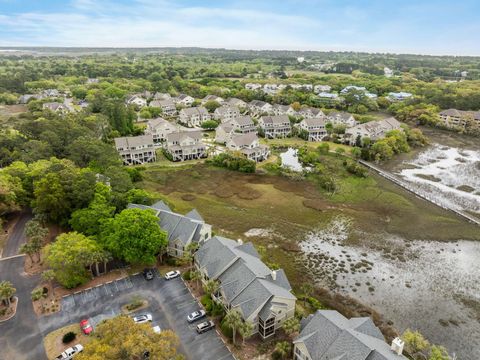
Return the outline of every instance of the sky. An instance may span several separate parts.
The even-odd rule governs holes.
[[[348,51],[431,54],[436,55],[480,55],[480,0],[310,0],[223,0],[218,1],[172,0],[0,0],[0,46],[139,47],[197,47],[241,49]]]

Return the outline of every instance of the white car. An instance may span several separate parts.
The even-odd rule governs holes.
[[[171,271],[166,273],[165,275],[165,279],[168,280],[173,279],[179,276],[180,276],[180,271],[176,270],[175,271]]]
[[[154,326],[153,329],[153,331],[158,334],[159,332],[160,334],[161,330],[160,326],[156,325],[158,326]]]
[[[192,313],[187,316],[187,321],[191,323],[204,317],[206,314],[205,310],[199,310]]]
[[[140,324],[153,321],[152,320],[152,315],[150,314],[143,314],[135,316],[134,315],[133,319],[135,323]]]
[[[68,360],[72,359],[75,355],[83,351],[84,347],[80,344],[75,345],[75,346],[68,348],[55,358],[55,360]]]

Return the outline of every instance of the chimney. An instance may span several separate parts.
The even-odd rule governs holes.
[[[404,341],[398,337],[392,341],[391,348],[391,350],[395,352],[396,354],[401,355],[402,355],[404,347]]]
[[[276,270],[272,270],[271,274],[273,281],[276,281],[276,277],[277,273]]]

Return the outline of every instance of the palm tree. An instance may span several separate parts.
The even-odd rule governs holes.
[[[309,283],[305,283],[303,284],[302,284],[301,288],[300,288],[303,294],[303,306],[305,306],[306,300],[309,296],[310,297],[313,291],[313,286]]]
[[[240,334],[242,337],[242,345],[246,344],[245,343],[245,339],[251,336],[253,331],[254,327],[253,323],[249,322],[250,321],[246,321],[242,323],[238,330]]]
[[[202,274],[197,270],[192,270],[190,276],[191,276],[191,280],[196,281],[197,288],[199,285],[199,281],[202,277]]]
[[[291,338],[295,335],[294,334],[298,333],[300,329],[300,324],[299,320],[295,317],[293,317],[291,318],[286,320],[283,324],[283,328],[286,334]]]
[[[291,345],[290,343],[286,341],[281,341],[283,342],[278,342],[275,347],[275,353],[277,353],[280,359],[286,359],[290,356],[291,350]]]
[[[16,291],[11,282],[7,281],[3,281],[1,282],[0,283],[0,299],[6,306],[10,306],[11,300]]]
[[[49,283],[50,287],[51,288],[53,297],[55,297],[54,287],[53,282],[55,279],[55,273],[53,270],[49,269],[42,272],[41,276],[43,281],[47,281],[45,282]]]
[[[232,329],[233,340],[233,344],[235,344],[236,332],[241,328],[242,324],[243,323],[241,314],[236,310],[230,310],[226,315],[223,320],[226,326],[227,326],[231,329]]]

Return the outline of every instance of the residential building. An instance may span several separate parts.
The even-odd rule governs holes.
[[[443,125],[447,127],[457,127],[464,128],[469,121],[476,125],[476,126],[480,126],[480,111],[465,111],[454,109],[449,109],[440,112],[439,115]]]
[[[201,246],[195,255],[195,266],[202,275],[202,279],[204,283],[210,280],[216,280],[219,285],[218,290],[211,296],[215,301],[223,305],[226,311],[238,311],[244,321],[252,323],[254,327],[253,334],[257,333],[264,339],[273,336],[286,320],[294,317],[296,298],[291,292],[291,287],[283,270],[271,270],[261,261],[260,257],[252,243],[244,243],[221,237],[215,236]]]
[[[191,244],[196,243],[200,246],[211,238],[212,230],[211,225],[207,224],[195,208],[184,215],[179,214],[172,211],[169,206],[162,201],[160,201],[150,206],[133,204],[129,204],[127,208],[139,208],[143,210],[152,210],[159,219],[158,223],[161,229],[166,231],[168,240],[167,250],[167,254],[177,258],[181,258],[186,248]]]
[[[65,113],[70,111],[69,107],[63,103],[57,102],[50,102],[42,104],[42,108],[44,110],[49,110],[58,113]]]
[[[260,144],[257,135],[254,133],[239,134],[235,133],[227,140],[226,144],[227,148],[231,151],[240,151],[247,159],[252,160],[256,162],[260,162],[267,159],[269,155],[269,150],[268,146]]]
[[[247,107],[247,103],[244,101],[240,99],[236,98],[228,98],[224,103],[225,105],[234,106],[240,109],[244,109]]]
[[[323,100],[334,101],[339,101],[341,100],[337,93],[321,92],[320,92],[316,95],[321,99]]]
[[[154,100],[166,100],[171,99],[171,95],[168,93],[164,93],[156,92],[153,97]]]
[[[367,91],[365,87],[363,87],[352,85],[348,85],[350,86],[347,86],[343,89],[341,91],[342,94],[345,94],[353,90],[358,91],[366,92]]]
[[[206,121],[211,120],[211,116],[206,108],[199,106],[200,107],[185,108],[180,110],[179,115],[179,121],[189,127],[200,127],[202,123]]]
[[[334,125],[344,125],[348,128],[352,127],[356,125],[357,125],[357,121],[355,119],[352,114],[346,112],[332,111],[327,117],[327,122],[333,123],[331,124]]]
[[[252,133],[257,134],[257,129],[255,124],[250,116],[241,116],[228,121],[221,124],[217,127],[216,131],[215,142],[225,144],[232,135],[237,134],[245,134]]]
[[[139,164],[143,164],[149,162],[153,162],[156,160],[156,156],[153,137],[150,133],[146,135],[137,136],[131,137],[122,137],[114,139],[115,146],[125,165]]]
[[[314,88],[312,84],[290,84],[287,86],[289,86],[293,89],[307,91],[313,91]]]
[[[137,95],[132,95],[128,97],[127,96],[126,104],[129,105],[133,105],[140,108],[143,107],[147,106],[147,100]]]
[[[315,85],[314,88],[314,92],[318,94],[318,93],[325,92],[327,93],[331,91],[331,86],[327,85]]]
[[[263,116],[260,118],[258,123],[264,134],[264,138],[281,138],[290,135],[291,131],[291,126],[290,121],[287,115],[280,115],[276,116]]]
[[[228,122],[220,124],[216,129],[215,132],[215,142],[221,144],[225,144],[228,140],[234,133],[233,125],[229,122]]]
[[[300,116],[304,118],[320,118],[325,117],[325,115],[322,110],[318,108],[308,107],[304,107],[298,111],[298,116]]]
[[[327,132],[325,126],[325,122],[324,118],[304,118],[298,125],[299,129],[307,132],[308,134],[307,141],[322,141],[325,136],[327,136]]]
[[[181,161],[198,159],[207,157],[206,146],[202,141],[202,133],[199,131],[181,131],[178,132],[167,134],[166,145],[166,150],[171,156],[173,161]]]
[[[188,95],[184,94],[180,94],[172,100],[176,103],[175,104],[187,107],[191,107],[195,100],[194,98]]]
[[[272,110],[272,105],[263,101],[257,100],[252,100],[248,105],[249,112],[253,115],[258,115],[267,114],[271,112]]]
[[[271,109],[272,114],[277,115],[285,115],[296,116],[297,114],[297,112],[289,105],[273,104],[272,107],[272,111]]]
[[[393,101],[402,101],[410,98],[414,95],[413,94],[406,92],[390,92],[387,97],[388,100]]]
[[[394,71],[391,69],[387,67],[384,67],[384,76],[390,78],[388,77],[392,77],[394,75]]]
[[[214,101],[220,104],[223,104],[224,100],[224,99],[218,96],[214,95],[207,95],[202,99],[201,104],[203,105],[208,102],[210,101]]]
[[[86,82],[86,84],[95,84],[99,83],[99,79],[97,78],[88,78]]]
[[[59,91],[60,90],[54,89],[46,89],[41,92],[42,97],[60,97],[61,95]]]
[[[222,122],[222,123],[230,121],[235,118],[240,116],[240,110],[235,106],[225,105],[223,105],[214,110],[213,118]]]
[[[391,117],[380,121],[372,121],[365,123],[357,125],[346,130],[344,137],[349,144],[355,144],[358,138],[362,139],[367,137],[374,141],[384,138],[389,131],[401,129],[401,124],[395,118]]]
[[[151,134],[153,137],[153,142],[157,145],[163,143],[166,139],[168,134],[178,131],[178,126],[162,118],[156,118],[148,121],[146,129],[144,134]]]
[[[155,100],[151,101],[150,106],[152,107],[156,107],[161,108],[162,112],[163,115],[168,116],[173,116],[175,115],[177,110],[176,109],[175,103],[170,99],[165,99],[167,100]]]
[[[37,100],[42,99],[43,96],[38,94],[24,94],[19,97],[18,103],[21,104],[26,104],[32,99],[33,99]]]
[[[294,360],[408,360],[402,355],[404,343],[398,338],[395,339],[391,346],[387,344],[381,332],[375,325],[370,317],[353,318],[348,319],[338,312],[334,310],[318,310],[316,313],[309,316],[301,321],[301,330],[299,336],[293,341],[294,347]]]

